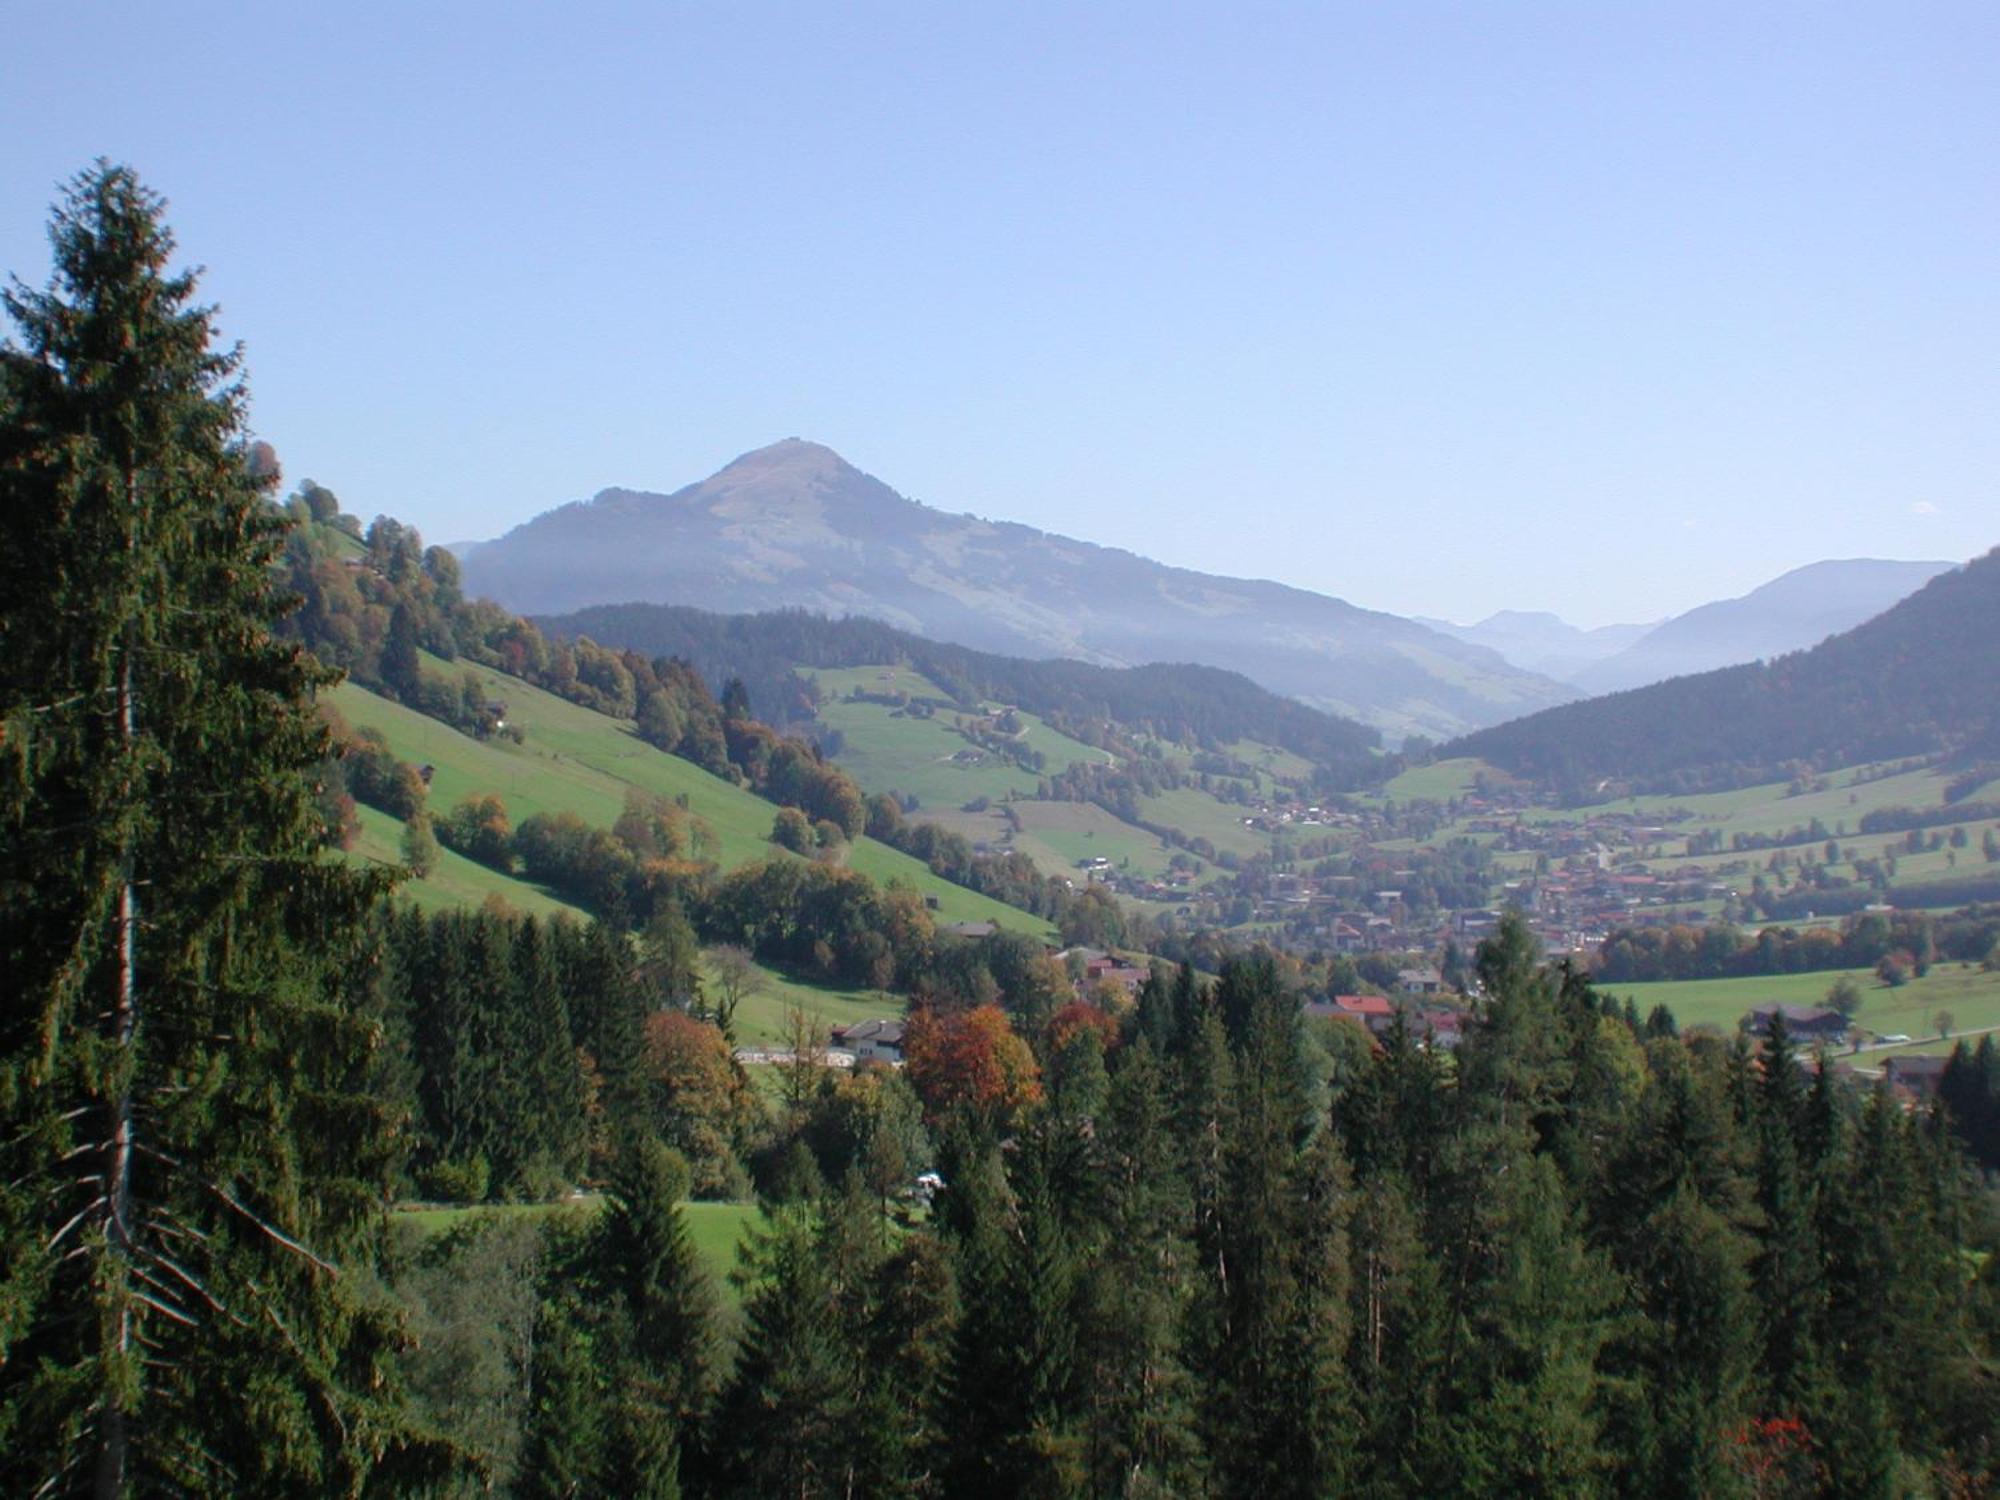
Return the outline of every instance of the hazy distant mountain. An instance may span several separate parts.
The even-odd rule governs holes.
[[[1785,776],[1800,763],[1824,768],[1940,751],[2000,753],[2000,548],[1941,574],[1885,612],[1806,651],[1688,676],[1557,708],[1468,736],[1441,753],[1478,756],[1511,771],[1552,779],[1574,794],[1590,795],[1614,784],[1669,789],[1730,785]]]
[[[734,613],[790,608],[876,618],[929,637],[1002,654],[1070,657],[1105,666],[1186,661],[1237,670],[1269,689],[1400,734],[1446,735],[1511,718],[1574,696],[1552,680],[1511,666],[1496,654],[1401,618],[1280,584],[1211,576],[1014,524],[945,513],[905,498],[820,445],[791,439],[741,457],[712,477],[669,496],[615,488],[548,513],[465,555],[465,587],[525,613],[555,613],[603,603],[656,602]]]
[[[1797,568],[1739,598],[1707,604],[1665,621],[1622,651],[1566,677],[1590,694],[1614,692],[1715,668],[1771,658],[1808,647],[1872,618],[1955,565],[1950,562],[1857,559],[1821,562]]]
[[[1571,625],[1549,612],[1502,610],[1470,626],[1417,616],[1419,622],[1461,640],[1491,649],[1515,666],[1566,682],[1584,669],[1626,649],[1655,628],[1655,624],[1615,624],[1586,629]]]

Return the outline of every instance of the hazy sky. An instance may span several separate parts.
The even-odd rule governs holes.
[[[0,266],[38,285],[47,273],[43,225],[57,182],[98,154],[130,162],[171,201],[171,223],[249,359],[258,431],[359,514],[396,513],[438,541],[484,536],[611,484],[669,491],[783,435],[814,437],[918,500],[1057,530],[1214,571],[1277,578],[1383,608],[1470,620],[1499,607],[1552,608],[1581,623],[1650,618],[1748,588],[1800,562],[1843,556],[1965,558],[2000,542],[2000,16],[1991,4],[1534,3],[1245,5],[821,4],[63,4],[21,6],[0,45]]]

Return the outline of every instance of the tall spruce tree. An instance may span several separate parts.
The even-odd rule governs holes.
[[[410,1437],[384,1364],[395,1330],[360,1298],[346,1268],[371,1256],[387,1164],[382,1110],[364,1095],[372,1030],[343,1000],[341,978],[375,884],[324,858],[311,770],[329,758],[329,740],[308,699],[328,674],[271,633],[285,606],[271,579],[284,528],[248,455],[237,353],[219,348],[192,273],[176,273],[162,202],[125,168],[101,162],[69,183],[52,223],[54,278],[45,292],[16,283],[3,299],[21,340],[0,352],[0,960],[7,987],[0,1044],[0,1488],[12,1493],[353,1494],[389,1455],[422,1468],[440,1452]]]

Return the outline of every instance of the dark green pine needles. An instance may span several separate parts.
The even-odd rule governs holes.
[[[372,1472],[415,1486],[448,1457],[404,1427],[386,1368],[396,1329],[348,1271],[369,1261],[380,1218],[390,1121],[362,1090],[378,1032],[343,1000],[343,970],[356,967],[356,927],[377,887],[325,859],[309,772],[330,750],[309,698],[325,672],[270,633],[284,606],[270,582],[282,531],[246,442],[236,352],[218,349],[192,273],[175,273],[161,203],[125,168],[100,163],[71,182],[53,218],[54,279],[45,293],[16,284],[5,300],[19,338],[0,354],[0,970],[0,1488],[7,1493],[345,1494],[359,1492]]]

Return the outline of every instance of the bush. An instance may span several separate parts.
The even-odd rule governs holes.
[[[1913,976],[1914,963],[1906,950],[1898,950],[1883,956],[1876,966],[1876,975],[1886,985],[1897,988],[1907,984]]]
[[[784,807],[776,815],[769,840],[780,847],[802,854],[809,852],[814,844],[813,827],[804,814],[796,808]]]
[[[476,1203],[486,1200],[490,1183],[490,1166],[482,1153],[466,1160],[447,1160],[438,1162],[416,1173],[419,1190],[428,1200],[455,1203]]]

